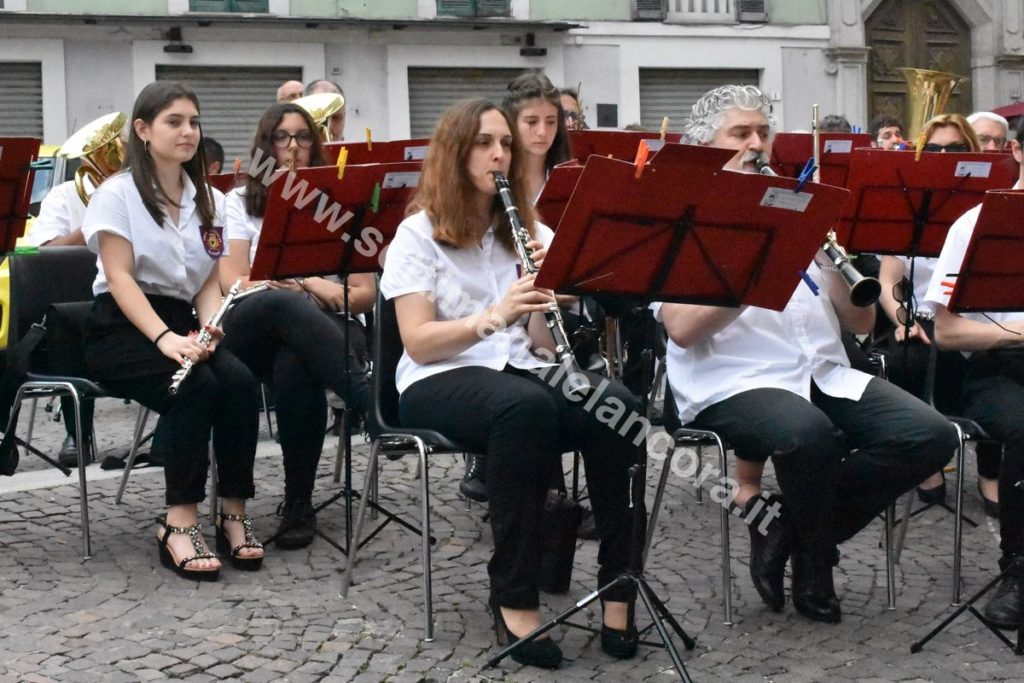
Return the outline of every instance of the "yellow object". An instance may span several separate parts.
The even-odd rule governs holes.
[[[344,106],[345,100],[341,95],[333,93],[319,93],[295,99],[292,103],[302,107],[309,113],[315,124],[319,127],[323,142],[332,142],[330,131],[330,117]]]
[[[337,163],[337,177],[339,181],[343,179],[348,153],[347,147],[342,147],[339,152]]]
[[[367,146],[368,151],[372,151],[372,129],[366,126],[365,131]]]
[[[904,119],[908,125],[908,139],[913,139],[923,131],[926,122],[935,116],[943,113],[950,94],[959,84],[968,81],[968,78],[949,73],[923,69],[901,68],[907,84],[907,91],[909,102]]]

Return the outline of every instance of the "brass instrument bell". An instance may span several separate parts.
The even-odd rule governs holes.
[[[319,93],[301,97],[293,101],[293,104],[299,105],[308,112],[319,129],[323,142],[331,142],[330,123],[330,118],[344,106],[346,100],[340,94],[332,93]]]
[[[121,133],[127,121],[127,116],[120,112],[112,112],[91,122],[77,131],[62,145],[57,154],[64,159],[82,159],[82,164],[75,174],[75,185],[77,193],[83,204],[88,205],[91,192],[85,186],[84,179],[87,175],[94,188],[99,186],[106,178],[120,170],[124,163],[126,156],[125,148],[121,138]]]
[[[904,118],[908,126],[908,140],[914,140],[923,130],[927,121],[936,116],[943,113],[951,93],[956,86],[969,80],[969,78],[950,73],[914,68],[900,68],[907,83],[909,103],[907,114]]]

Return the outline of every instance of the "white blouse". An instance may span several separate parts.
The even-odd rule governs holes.
[[[38,217],[33,221],[31,231],[27,237],[32,245],[40,246],[52,240],[69,235],[82,226],[86,207],[78,196],[74,181],[70,180],[53,187],[44,198],[41,204]],[[92,189],[91,183],[87,183],[87,188]]]
[[[110,232],[131,241],[134,257],[134,277],[145,294],[160,295],[191,301],[206,282],[219,256],[211,256],[204,245],[195,199],[196,189],[186,174],[182,172],[184,187],[177,226],[165,214],[162,227],[156,223],[143,204],[130,173],[126,172],[109,178],[92,196],[83,221],[83,233],[88,247],[98,254],[100,232]],[[223,194],[213,188],[215,215],[214,228],[220,232],[223,253],[227,254],[227,243],[223,236],[224,215]],[[97,258],[98,273],[92,292],[96,295],[110,291],[101,260]]]
[[[690,422],[705,408],[748,390],[763,388],[774,388],[787,390],[809,400],[812,380],[823,393],[834,397],[859,400],[871,379],[870,375],[849,367],[849,360],[841,341],[839,321],[828,297],[829,280],[813,262],[806,271],[821,287],[817,296],[801,281],[783,312],[749,306],[730,324],[712,336],[687,348],[682,348],[669,339],[666,352],[667,374],[677,405],[682,425]],[[661,319],[660,305],[655,304],[655,316]]]
[[[955,221],[948,232],[925,297],[925,304],[933,310],[937,305],[948,306],[950,298],[981,210],[980,204],[965,213]],[[1024,320],[1024,312],[965,312],[957,314],[965,318],[990,323],[1000,323]],[[1013,189],[1017,190],[1021,189],[1021,183],[1017,183]],[[970,352],[963,352],[965,356],[971,356]]]
[[[496,242],[493,225],[484,235],[480,245],[460,249],[443,245],[433,240],[433,224],[423,210],[403,220],[387,252],[381,284],[382,295],[389,299],[412,293],[430,293],[435,302],[436,319],[440,321],[460,319],[476,314],[499,302],[519,275],[519,261],[516,255]],[[479,366],[501,371],[508,365],[523,369],[540,368],[549,365],[531,354],[525,316],[505,329],[485,337],[448,359],[424,365],[415,362],[404,351],[396,371],[396,385],[400,393],[418,380],[456,368]],[[550,244],[554,232],[538,222],[535,238],[545,246]]]

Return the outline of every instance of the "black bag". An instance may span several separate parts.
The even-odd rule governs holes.
[[[577,531],[582,518],[582,507],[564,492],[556,489],[552,489],[548,491],[541,520],[541,561],[539,587],[543,592],[559,594],[567,592],[570,587],[577,541]]]

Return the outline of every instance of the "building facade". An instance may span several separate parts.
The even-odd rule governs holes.
[[[753,82],[771,95],[782,129],[807,129],[813,102],[825,113],[841,113],[863,127],[874,111],[900,111],[904,92],[898,66],[941,67],[972,77],[953,106],[965,111],[1015,102],[1024,90],[1023,0],[466,0],[0,0],[0,135],[34,135],[58,144],[82,124],[112,110],[128,111],[142,86],[160,77],[186,81],[199,91],[205,130],[224,143],[230,156],[242,156],[259,114],[273,102],[275,87],[285,80],[332,79],[343,85],[349,102],[346,138],[359,139],[369,127],[376,140],[427,135],[441,110],[456,98],[475,95],[499,98],[509,78],[525,69],[541,69],[559,86],[579,87],[590,126],[619,127],[635,122],[656,129],[665,115],[678,131],[692,101],[705,89],[724,82]]]

